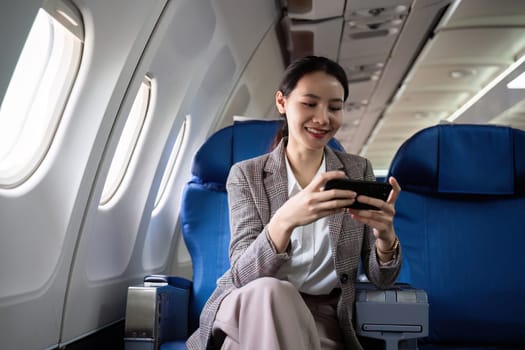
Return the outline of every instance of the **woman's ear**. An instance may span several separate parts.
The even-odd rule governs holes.
[[[279,89],[276,93],[275,98],[275,100],[276,106],[280,114],[285,114],[285,106],[286,102],[285,98],[283,94]]]

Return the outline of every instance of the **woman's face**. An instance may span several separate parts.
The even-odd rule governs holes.
[[[340,82],[333,76],[321,71],[306,74],[298,81],[296,86],[288,96],[283,96],[282,92],[278,91],[276,95],[276,104],[278,109],[281,114],[286,114],[289,132],[288,141],[288,147],[298,147],[301,149],[322,149],[335,134],[341,125],[342,121],[344,104],[343,100],[344,94],[344,90]]]

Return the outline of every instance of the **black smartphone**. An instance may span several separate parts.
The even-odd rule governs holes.
[[[351,190],[357,193],[357,195],[363,195],[380,199],[386,201],[392,188],[392,186],[388,183],[384,183],[380,182],[359,180],[343,179],[334,179],[327,181],[324,188],[325,190],[334,189],[338,189]],[[378,208],[374,206],[358,202],[357,200],[348,208],[359,209],[365,209],[378,210]]]

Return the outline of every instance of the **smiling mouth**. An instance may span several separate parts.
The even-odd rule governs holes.
[[[314,128],[305,127],[305,130],[309,133],[313,135],[314,137],[318,137],[319,138],[324,136],[329,133],[329,130],[325,130]]]

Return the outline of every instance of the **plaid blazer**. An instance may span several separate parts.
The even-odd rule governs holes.
[[[231,241],[230,246],[230,268],[217,282],[217,286],[204,307],[200,316],[200,327],[187,341],[188,349],[218,349],[211,336],[213,323],[221,302],[232,289],[240,287],[259,277],[274,276],[282,264],[289,259],[288,253],[276,254],[267,237],[267,225],[275,211],[288,199],[287,176],[284,151],[285,147],[282,141],[275,150],[264,155],[235,164],[230,171],[227,182],[227,187],[230,210]],[[355,298],[355,283],[358,273],[359,262],[362,258],[364,270],[370,281],[381,288],[387,288],[394,284],[401,266],[401,251],[398,252],[396,260],[388,266],[379,266],[374,245],[375,240],[371,228],[351,219],[348,214],[340,213],[329,217],[329,230],[333,248],[332,255],[341,290],[337,313],[347,349],[362,349],[355,334],[352,323],[353,306]],[[326,170],[343,170],[351,179],[366,180],[374,180],[370,162],[366,159],[358,156],[336,151],[325,146]]]

